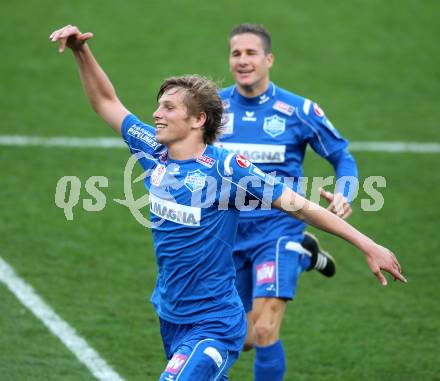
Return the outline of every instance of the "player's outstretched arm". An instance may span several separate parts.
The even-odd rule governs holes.
[[[77,26],[68,25],[53,32],[49,38],[53,42],[59,42],[59,52],[63,53],[66,47],[71,49],[78,65],[81,80],[86,94],[93,108],[104,120],[107,124],[120,134],[120,129],[123,119],[130,113],[119,100],[112,84],[107,76],[95,59],[86,41],[93,37],[93,33],[81,33]]]
[[[401,273],[401,267],[394,254],[387,249],[377,244],[338,216],[299,195],[289,188],[285,187],[280,197],[273,201],[272,205],[277,208],[320,229],[338,236],[350,242],[364,253],[367,263],[371,270],[383,286],[387,285],[386,277],[380,272],[383,270],[391,274],[397,280],[406,282],[405,278]]]

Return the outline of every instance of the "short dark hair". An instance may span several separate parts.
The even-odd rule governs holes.
[[[183,101],[187,108],[188,112],[188,116],[197,116],[200,112],[204,112],[207,118],[204,126],[203,137],[205,144],[212,144],[221,132],[221,124],[223,109],[222,102],[218,94],[218,88],[216,84],[208,78],[198,75],[185,75],[172,77],[165,79],[158,92],[157,97],[158,101],[167,90],[174,88],[183,88],[186,92]]]
[[[259,25],[250,23],[244,23],[237,26],[232,29],[229,35],[229,41],[233,37],[240,34],[249,33],[256,35],[262,39],[264,50],[266,54],[272,53],[272,46],[270,33],[268,31],[263,25]]]

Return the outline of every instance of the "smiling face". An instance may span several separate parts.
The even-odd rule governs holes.
[[[160,143],[168,146],[173,143],[185,140],[190,134],[193,128],[193,118],[188,116],[188,111],[184,99],[186,90],[178,87],[173,87],[164,92],[158,101],[158,107],[153,114],[156,127],[156,140]]]
[[[263,42],[260,37],[252,33],[244,33],[233,36],[230,40],[230,52],[229,61],[230,69],[239,91],[243,95],[249,97],[257,96],[263,93],[269,87],[269,71],[273,63],[273,54],[265,52]]]

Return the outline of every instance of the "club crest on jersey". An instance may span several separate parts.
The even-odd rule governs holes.
[[[266,262],[259,265],[256,265],[256,284],[259,285],[269,283],[274,283],[275,281],[275,262],[273,261],[269,261],[271,262]]]
[[[192,192],[194,192],[203,188],[205,184],[207,175],[202,172],[198,169],[196,169],[196,170],[188,172],[186,176],[184,181],[184,185]]]
[[[216,161],[216,160],[207,156],[203,155],[202,155],[198,157],[196,161],[201,164],[211,169]]]
[[[248,168],[251,164],[252,163],[243,156],[244,155],[238,154],[237,153],[236,160],[237,163],[240,167],[244,168]]]
[[[230,103],[229,99],[224,99],[226,100],[222,100],[222,105],[224,110],[229,108],[230,107]]]
[[[295,110],[294,106],[288,104],[281,101],[277,101],[272,108],[280,112],[289,116],[292,116]]]
[[[177,353],[175,354],[174,354],[170,361],[169,361],[165,370],[165,371],[174,375],[177,375],[187,360],[188,356],[183,354]]]
[[[225,113],[227,112],[223,113],[221,122],[222,126],[222,134],[231,134],[233,133],[234,123],[234,113]]]
[[[270,117],[266,117],[264,120],[263,130],[272,137],[275,137],[282,134],[285,131],[286,119],[282,118],[277,115],[274,115]]]
[[[166,166],[161,164],[158,164],[155,168],[151,176],[150,180],[152,185],[157,186],[159,186],[163,179],[165,175],[166,171]]]
[[[322,117],[324,116],[324,112],[317,103],[314,103],[313,105],[313,109],[315,113],[318,117]]]

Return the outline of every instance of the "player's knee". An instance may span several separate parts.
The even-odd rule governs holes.
[[[261,346],[269,345],[275,338],[276,340],[276,329],[275,325],[265,321],[266,322],[261,322],[257,321],[254,326],[254,331],[253,329],[254,336],[254,340],[257,345],[263,345]]]

